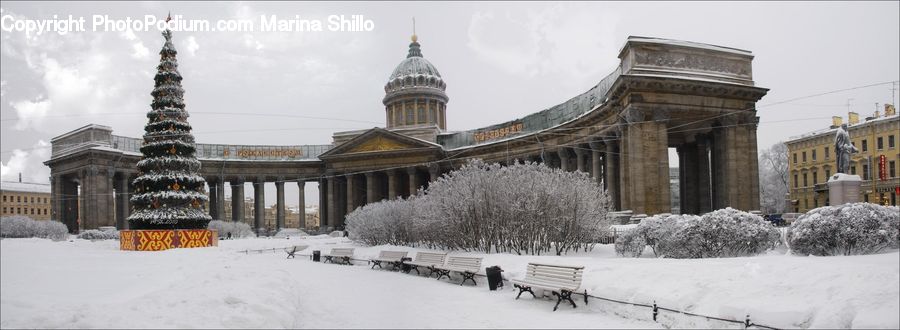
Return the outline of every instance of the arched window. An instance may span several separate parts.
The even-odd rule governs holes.
[[[431,107],[430,106],[429,117],[430,123],[437,123],[436,110],[436,104]]]
[[[406,109],[406,124],[408,125],[412,125],[414,122],[414,113],[412,108],[408,108],[410,109]]]
[[[425,110],[424,106],[419,106],[418,111],[418,123],[426,123]]]

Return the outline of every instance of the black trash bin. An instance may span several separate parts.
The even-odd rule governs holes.
[[[502,276],[501,272],[504,271],[498,266],[486,267],[486,273],[488,281],[489,289],[492,291],[496,290],[501,287],[503,287]]]
[[[321,252],[320,250],[314,250],[311,257],[314,262],[320,262],[320,258]]]
[[[405,262],[407,261],[411,261],[412,259],[413,258],[405,257],[403,258],[401,258],[401,271],[402,271],[408,274],[411,270],[411,266]]]

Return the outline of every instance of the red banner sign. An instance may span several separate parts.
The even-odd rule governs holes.
[[[886,156],[884,155],[880,155],[879,158],[879,176],[880,180],[884,181],[887,177],[886,164]]]

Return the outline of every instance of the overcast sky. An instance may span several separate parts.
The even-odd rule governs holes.
[[[848,98],[853,111],[870,116],[877,103],[892,103],[890,83],[771,106],[765,104],[826,92],[898,80],[900,76],[900,2],[826,2],[774,3],[768,2],[504,3],[428,2],[254,3],[162,2],[132,3],[2,2],[2,14],[20,19],[50,19],[52,15],[86,17],[89,31],[91,15],[107,15],[114,19],[152,15],[163,17],[169,11],[186,19],[249,19],[259,23],[261,15],[326,21],[329,15],[362,15],[374,23],[373,31],[364,32],[248,32],[175,32],[174,37],[191,122],[198,143],[293,145],[330,143],[332,132],[384,126],[383,87],[392,70],[407,54],[413,16],[424,56],[438,68],[448,86],[448,130],[472,129],[517,118],[562,102],[591,88],[618,65],[617,53],[629,35],[660,37],[713,44],[753,51],[753,76],[757,86],[772,89],[758,104],[760,120],[757,143],[761,149],[798,134],[828,127],[831,115],[846,115]],[[148,31],[47,33],[40,35],[3,31],[0,78],[0,157],[3,180],[15,180],[21,171],[25,181],[48,182],[49,169],[40,163],[48,159],[50,138],[90,123],[112,126],[115,134],[140,138],[151,99],[152,79],[163,39],[157,30]],[[308,184],[306,197],[310,204],[318,199],[315,184]],[[295,204],[297,193],[296,186],[286,188],[288,204]],[[267,187],[267,203],[274,202],[274,184]]]

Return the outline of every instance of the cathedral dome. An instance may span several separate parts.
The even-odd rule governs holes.
[[[434,65],[422,56],[420,45],[414,35],[413,39],[409,46],[409,52],[406,59],[400,62],[391,74],[385,87],[386,96],[385,104],[394,96],[405,94],[408,92],[421,92],[432,88],[436,94],[446,99],[447,98],[444,93],[446,86],[439,72]]]

